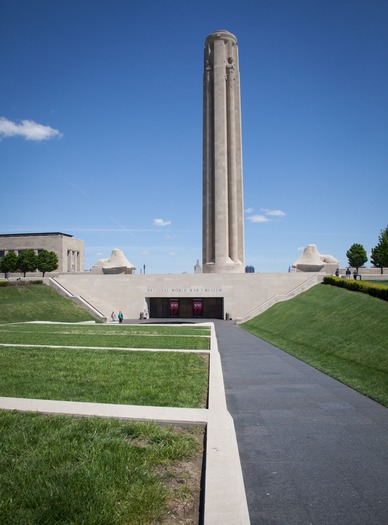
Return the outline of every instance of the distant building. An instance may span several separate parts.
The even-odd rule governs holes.
[[[198,258],[197,261],[194,267],[194,273],[198,274],[203,272],[202,271]]]
[[[71,235],[58,232],[52,232],[48,233],[32,233],[10,234],[0,234],[0,258],[10,252],[14,252],[17,256],[22,251],[26,249],[34,249],[37,255],[44,250],[56,252],[58,259],[58,268],[56,271],[61,273],[66,272],[84,272],[84,241],[75,238]]]
[[[255,273],[255,270],[253,266],[246,266],[245,269],[245,273]]]

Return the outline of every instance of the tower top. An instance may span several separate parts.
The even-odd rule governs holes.
[[[206,43],[216,40],[232,41],[233,43],[237,44],[237,40],[236,36],[229,32],[225,30],[219,30],[211,33],[206,39]]]

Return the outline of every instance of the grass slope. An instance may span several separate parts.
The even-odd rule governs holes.
[[[16,286],[0,287],[0,323],[22,321],[49,321],[78,322],[94,320],[92,316],[78,305],[63,297],[46,285],[32,285],[28,286]]]
[[[259,316],[243,324],[243,328],[360,392],[388,407],[388,303],[369,296],[326,285],[318,285],[308,291],[289,301],[277,304]]]

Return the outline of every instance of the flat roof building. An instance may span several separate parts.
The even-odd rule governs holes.
[[[49,232],[47,233],[28,233],[6,234],[0,234],[0,258],[12,251],[17,255],[22,251],[26,249],[31,249],[35,250],[37,254],[44,250],[56,252],[58,259],[58,267],[57,272],[84,272],[84,241],[73,237],[72,235],[60,232]]]

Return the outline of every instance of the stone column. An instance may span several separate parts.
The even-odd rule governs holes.
[[[237,38],[227,31],[216,31],[207,37],[205,45],[203,100],[203,273],[237,273],[244,272],[243,197],[242,176],[241,117]]]

